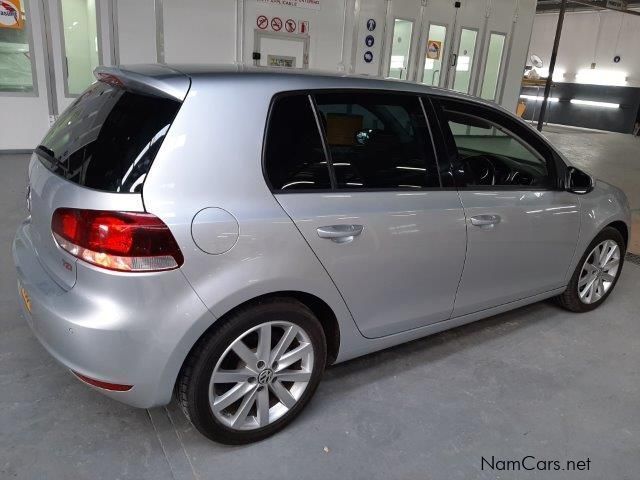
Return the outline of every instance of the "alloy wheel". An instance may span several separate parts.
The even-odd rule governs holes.
[[[596,245],[585,261],[582,268],[578,282],[578,292],[580,300],[586,304],[591,304],[600,300],[611,288],[616,278],[619,269],[620,261],[620,249],[617,243],[612,240],[606,240]]]
[[[276,421],[292,409],[304,393],[310,381],[314,365],[314,350],[309,336],[300,326],[284,321],[276,321],[263,323],[248,330],[234,340],[221,356],[212,373],[209,385],[209,402],[212,413],[219,421],[229,428],[240,430],[251,430],[264,427]]]

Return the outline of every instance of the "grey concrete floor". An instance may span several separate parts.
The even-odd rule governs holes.
[[[147,411],[130,408],[108,399],[81,384],[51,358],[32,335],[20,312],[9,246],[16,227],[23,217],[26,156],[0,156],[0,204],[3,210],[0,223],[0,341],[0,479],[263,479],[496,479],[585,478],[639,479],[640,463],[640,296],[640,267],[627,262],[616,290],[600,309],[584,315],[569,314],[550,303],[540,303],[329,368],[313,402],[291,426],[271,439],[250,446],[224,447],[200,437],[174,405]],[[584,166],[620,184],[636,202],[640,195],[640,176],[632,161],[638,159],[638,143],[623,148],[617,136],[588,137],[581,134],[548,135],[566,151],[580,155]],[[529,455],[545,460],[590,460],[589,472],[511,472],[482,470],[482,457],[515,461]],[[620,167],[620,157],[609,155],[609,150],[629,154]]]
[[[629,247],[629,251],[640,255],[640,137],[635,137],[631,135],[558,126],[547,126],[542,132],[578,167],[622,189],[628,197],[632,211],[633,223]]]

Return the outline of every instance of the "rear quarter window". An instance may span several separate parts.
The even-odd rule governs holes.
[[[58,119],[36,150],[42,162],[48,169],[70,181],[82,186],[103,191],[118,193],[129,193],[141,191],[144,180],[181,105],[178,101],[156,96],[142,94],[104,83],[98,82],[87,89]]]
[[[272,107],[269,123],[265,154],[265,166],[268,179],[272,189],[280,191],[330,189],[330,176],[319,131],[309,99],[307,95],[288,95],[277,98]]]

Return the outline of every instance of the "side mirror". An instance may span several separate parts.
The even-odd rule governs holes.
[[[566,186],[567,191],[578,194],[586,194],[593,190],[595,182],[592,176],[574,167],[568,167]]]

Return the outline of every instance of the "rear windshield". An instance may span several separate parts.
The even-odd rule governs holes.
[[[180,107],[180,102],[164,98],[136,93],[98,81],[82,94],[58,119],[36,150],[43,164],[51,171],[81,186],[111,192],[131,193],[141,191],[143,182],[158,151]]]

